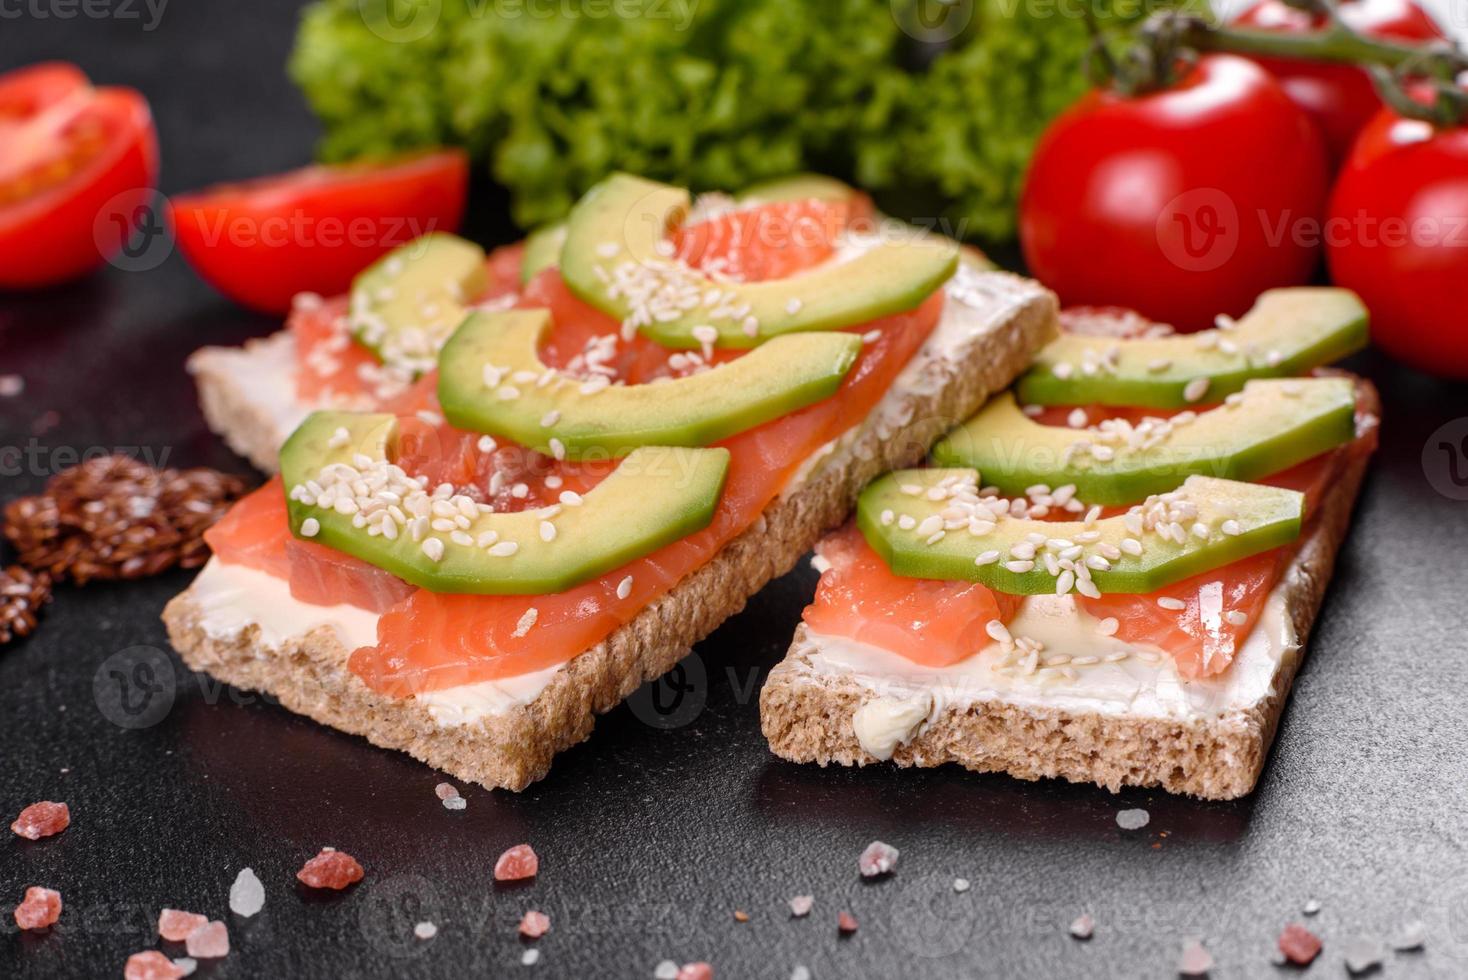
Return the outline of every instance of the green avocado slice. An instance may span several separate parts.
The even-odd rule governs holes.
[[[564,221],[560,221],[541,226],[529,234],[526,239],[520,274],[520,281],[522,286],[526,285],[542,271],[559,265],[561,252],[566,238],[566,225]]]
[[[1088,504],[1116,505],[1137,503],[1149,495],[1169,491],[1194,474],[1249,482],[1279,472],[1352,440],[1355,435],[1355,383],[1347,377],[1251,381],[1225,405],[1197,414],[1183,413],[1169,420],[1149,420],[1138,427],[1109,425],[1104,429],[1080,430],[1041,424],[1022,413],[1012,393],[1004,392],[933,447],[933,460],[942,467],[976,467],[985,483],[1008,495],[1020,495],[1031,485],[1074,486],[1076,498]]]
[[[1252,309],[1229,330],[1213,329],[1193,334],[1123,340],[1066,333],[1042,349],[1029,371],[1018,382],[1017,391],[1022,403],[1045,405],[1108,405],[1183,409],[1191,404],[1220,402],[1251,379],[1297,375],[1362,349],[1367,341],[1368,313],[1357,296],[1346,289],[1313,287],[1266,290]]]
[[[572,292],[666,347],[697,348],[708,342],[720,347],[750,348],[783,333],[840,329],[917,307],[954,273],[958,259],[956,243],[909,228],[902,236],[874,236],[866,248],[786,279],[749,283],[719,281],[673,260],[666,252],[666,233],[684,220],[690,206],[688,191],[617,173],[592,189],[572,210],[561,256],[561,272]]]
[[[393,415],[326,411],[314,413],[301,424],[280,452],[292,533],[357,557],[414,585],[440,593],[503,594],[545,594],[561,592],[624,565],[707,526],[719,504],[729,461],[728,450],[657,447],[637,448],[585,496],[550,507],[512,513],[489,512],[465,496],[445,496],[410,479],[391,463],[396,454],[400,426]],[[351,485],[360,478],[380,489],[359,497]],[[403,512],[405,522],[393,520],[392,506]],[[328,506],[321,506],[321,491],[329,491]]]
[[[550,369],[539,359],[538,346],[553,323],[548,309],[472,313],[443,349],[437,394],[446,419],[456,427],[508,437],[519,443],[559,457],[576,459],[618,457],[640,446],[705,446],[832,396],[856,360],[862,345],[861,337],[846,332],[784,335],[733,361],[681,378],[634,386],[600,386]]]
[[[977,582],[1010,595],[1052,594],[1077,588],[1074,571],[1069,582],[1061,582],[1067,570],[1058,566],[1054,575],[1044,560],[1046,552],[1056,559],[1084,564],[1096,589],[1105,593],[1146,594],[1187,578],[1293,541],[1300,533],[1305,495],[1296,491],[1198,476],[1190,477],[1178,490],[1152,498],[1123,515],[1088,523],[1039,521],[996,515],[977,495],[974,469],[932,469],[899,471],[880,478],[862,492],[856,519],[867,541],[896,574],[909,577]]]
[[[433,369],[442,343],[464,317],[469,299],[483,291],[487,280],[485,252],[478,245],[448,233],[431,233],[391,251],[359,274],[352,283],[348,321],[354,337],[385,363],[403,367],[415,375]]]

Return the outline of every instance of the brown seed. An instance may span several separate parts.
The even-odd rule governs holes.
[[[734,919],[741,923],[749,922],[749,917],[748,913],[742,910],[735,910],[733,914]]]
[[[95,579],[129,579],[149,576],[175,566],[190,568],[202,565],[210,553],[201,535],[222,516],[231,502],[245,492],[244,481],[209,469],[157,470],[127,456],[113,455],[87,461],[53,476],[42,494],[11,501],[5,508],[4,535],[17,550],[22,564],[57,578],[69,577],[79,584]]]
[[[0,571],[0,645],[28,635],[36,628],[39,610],[51,600],[51,579],[45,572],[33,573],[17,564]]]

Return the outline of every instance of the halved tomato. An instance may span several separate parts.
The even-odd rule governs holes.
[[[171,198],[170,210],[177,242],[185,257],[204,279],[238,303],[262,312],[280,314],[288,311],[295,293],[308,291],[331,295],[346,291],[353,277],[380,255],[431,231],[458,231],[467,197],[468,158],[461,150],[444,150],[383,162],[310,167],[242,183],[221,185]]]
[[[149,107],[142,95],[130,88],[93,88],[82,71],[69,64],[51,61],[0,75],[0,288],[32,288],[69,281],[101,265],[126,243],[155,183],[158,169],[157,139]]]

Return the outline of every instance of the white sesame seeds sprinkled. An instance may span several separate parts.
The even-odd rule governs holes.
[[[1066,362],[1057,362],[1052,368],[1052,374],[1057,378],[1064,380],[1069,378],[1074,374],[1074,369],[1072,365]]]
[[[632,590],[633,584],[633,577],[629,575],[623,578],[618,584],[616,591],[618,599],[623,600],[627,599]]]
[[[561,418],[561,414],[558,410],[552,409],[544,414],[540,421],[540,425],[547,428],[556,425]]]
[[[1222,522],[1220,529],[1225,535],[1232,536],[1237,536],[1241,534],[1243,529],[1238,521],[1230,518]]]
[[[793,316],[799,312],[803,306],[803,301],[797,297],[792,297],[786,303],[784,308],[786,313]]]
[[[997,562],[1000,556],[1000,552],[996,550],[986,550],[978,555],[975,560],[975,565],[982,566]]]
[[[880,523],[884,526],[889,526],[893,524],[895,520],[895,513],[890,509],[885,509],[881,512],[880,519]]]
[[[1198,377],[1188,382],[1184,388],[1183,395],[1184,399],[1189,402],[1197,402],[1205,396],[1210,386],[1210,379],[1203,377]]]
[[[1167,370],[1171,367],[1172,363],[1171,359],[1161,358],[1151,360],[1147,363],[1146,368],[1150,373],[1159,373]]]
[[[566,456],[566,451],[563,443],[558,438],[550,438],[548,445],[553,457],[557,460],[564,460]]]
[[[550,520],[542,520],[539,525],[539,535],[541,540],[548,543],[554,540],[557,533],[555,525]]]
[[[492,545],[488,550],[489,554],[496,557],[506,557],[514,555],[518,550],[518,543],[511,541],[501,541]]]
[[[434,537],[430,537],[423,540],[421,544],[421,548],[424,554],[431,560],[435,562],[441,561],[444,555],[444,545],[441,539]]]
[[[881,339],[882,333],[880,330],[874,329],[863,334],[862,339],[864,343],[871,344]]]
[[[602,258],[614,258],[621,250],[620,245],[613,241],[607,241],[598,244],[595,248],[596,254]]]
[[[1067,418],[1067,423],[1069,427],[1078,429],[1086,427],[1089,423],[1089,418],[1087,412],[1082,408],[1075,408],[1069,414]]]
[[[501,385],[496,390],[496,399],[503,401],[508,401],[518,399],[521,394],[520,390],[512,385]]]
[[[511,635],[516,638],[525,636],[535,624],[538,618],[538,609],[530,606],[517,622],[515,629]]]
[[[1013,560],[1004,563],[1004,567],[1011,572],[1018,574],[1024,574],[1033,570],[1035,566],[1034,561],[1028,560]]]
[[[1112,636],[1116,634],[1119,628],[1119,620],[1114,617],[1106,617],[1098,622],[1096,626],[1096,632],[1103,636]]]
[[[308,517],[300,524],[300,533],[303,537],[310,538],[317,536],[320,531],[320,523],[315,517]]]
[[[482,435],[478,440],[476,444],[478,451],[487,455],[497,450],[497,443],[490,435]]]
[[[1246,624],[1248,620],[1247,614],[1238,610],[1230,610],[1224,614],[1224,618],[1230,625],[1237,626],[1242,626]]]
[[[994,641],[1007,644],[1013,642],[1013,638],[1011,633],[1004,623],[997,619],[991,619],[986,624],[985,628],[986,632]]]
[[[1161,608],[1173,611],[1181,611],[1187,609],[1187,605],[1183,600],[1168,596],[1161,596],[1156,600],[1156,604]]]

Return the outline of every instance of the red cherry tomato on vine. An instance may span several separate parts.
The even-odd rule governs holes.
[[[1021,199],[1019,223],[1024,256],[1033,274],[1058,293],[1064,305],[1123,306],[1183,330],[1203,329],[1220,313],[1236,316],[1245,312],[1264,289],[1308,283],[1316,269],[1328,178],[1322,139],[1310,121],[1263,69],[1244,59],[1222,55],[1204,57],[1177,85],[1131,98],[1105,89],[1089,92],[1050,126],[1036,148]]]
[[[177,242],[186,259],[206,281],[240,304],[265,313],[286,313],[296,292],[311,291],[329,295],[345,292],[354,276],[382,254],[432,231],[458,231],[467,198],[468,158],[462,150],[445,150],[390,161],[311,167],[242,183],[223,185],[172,197],[169,204]]]
[[[1390,354],[1428,373],[1468,380],[1468,203],[1468,123],[1440,131],[1427,122],[1403,118],[1384,109],[1367,124],[1342,170],[1332,196],[1326,239],[1329,268],[1334,282],[1358,292],[1371,314],[1373,341]]]
[[[1332,160],[1339,164],[1347,154],[1356,135],[1383,105],[1366,70],[1353,66],[1292,59],[1254,57],[1256,61],[1277,78],[1288,95],[1315,120],[1324,133]],[[1376,37],[1418,42],[1441,39],[1445,34],[1435,20],[1412,0],[1342,0],[1337,8],[1343,23],[1359,33]],[[1326,18],[1291,6],[1281,0],[1265,0],[1242,14],[1235,22],[1241,26],[1292,33],[1306,33],[1324,28]]]
[[[79,69],[65,62],[39,64],[0,75],[0,288],[32,288],[69,281],[94,269],[118,251],[130,236],[138,208],[145,206],[157,176],[158,156],[156,134],[147,101],[133,89],[110,87],[94,88]]]

